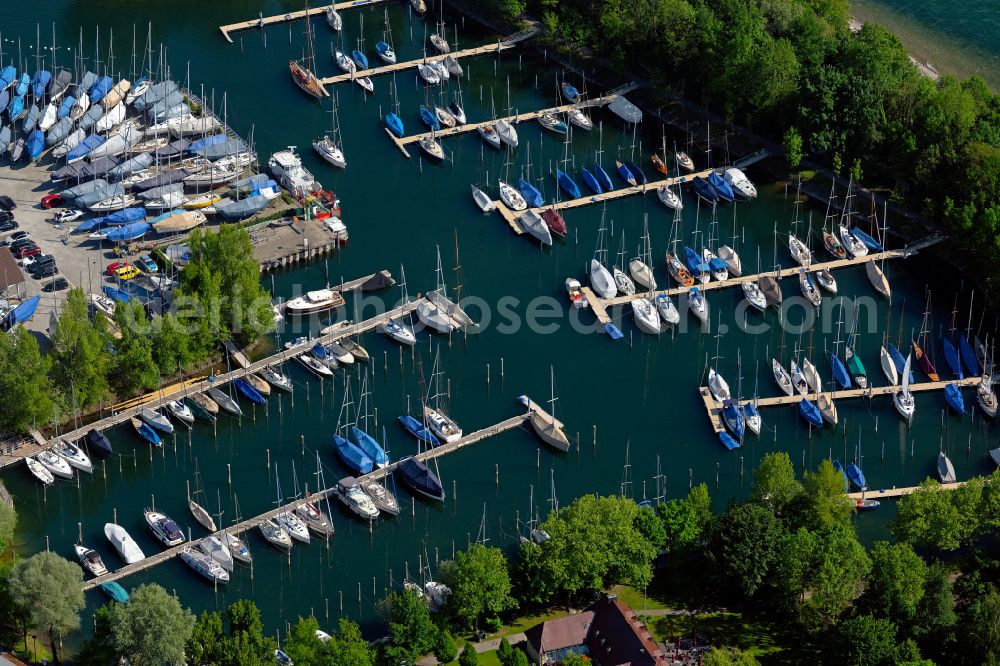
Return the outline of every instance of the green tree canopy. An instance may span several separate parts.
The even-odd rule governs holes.
[[[394,592],[385,600],[385,609],[387,613],[389,632],[392,641],[384,647],[386,656],[395,664],[403,661],[414,662],[418,657],[428,653],[433,649],[438,630],[431,620],[427,604],[412,590],[407,589],[402,592]]]
[[[157,387],[160,376],[158,369],[153,358],[153,343],[151,335],[151,324],[147,321],[144,307],[139,301],[135,300],[126,303],[119,303],[115,312],[115,323],[121,333],[121,337],[115,342],[115,385],[120,395],[131,395],[142,390],[150,390]]]
[[[898,540],[917,545],[935,548],[946,551],[956,550],[966,541],[971,539],[978,524],[978,516],[965,515],[968,510],[978,511],[978,506],[974,507],[965,501],[959,502],[955,499],[968,500],[971,494],[956,495],[956,491],[941,491],[939,482],[927,478],[916,492],[901,497],[897,506],[897,515],[891,526],[892,533]]]
[[[454,638],[447,628],[442,628],[435,639],[434,654],[437,659],[440,663],[446,664],[455,660],[458,653]],[[498,649],[498,656],[501,660],[501,664],[503,664],[502,657],[500,657]],[[508,642],[507,649],[511,649]]]
[[[927,575],[927,566],[907,543],[890,544],[881,541],[874,544],[870,551],[872,567],[861,602],[862,607],[869,611],[875,617],[888,619],[899,625],[907,625],[914,620],[924,594],[924,586]]]
[[[742,651],[736,648],[728,647],[713,647],[704,654],[701,662],[702,666],[759,666],[760,662],[749,652]]]
[[[797,526],[803,526],[812,530],[827,530],[835,526],[846,524],[854,510],[853,504],[849,501],[844,492],[844,479],[842,474],[835,469],[829,460],[823,460],[815,472],[807,471],[803,476],[802,484],[803,492],[795,497],[791,511],[794,515],[792,522]]]
[[[895,666],[897,653],[896,646],[896,626],[888,619],[877,619],[868,614],[845,620],[838,628],[834,645],[835,657],[833,662],[850,666]]]
[[[793,465],[787,453],[783,452],[766,453],[754,473],[754,483],[750,492],[751,501],[758,503],[772,510],[777,515],[782,515],[786,507],[797,497],[802,493],[802,486],[796,479]]]
[[[133,666],[179,666],[185,662],[185,648],[192,636],[195,620],[190,610],[182,608],[178,600],[156,584],[147,584],[131,590],[129,604],[111,606],[109,617],[112,639],[117,653],[127,657]]]
[[[317,621],[314,617],[300,618],[292,627],[285,641],[284,650],[293,663],[305,666],[324,666],[326,662],[324,655],[324,646],[317,636],[316,631],[320,628]]]
[[[8,589],[13,604],[28,620],[29,625],[47,633],[56,644],[70,632],[80,627],[80,614],[85,606],[82,569],[77,565],[51,552],[43,551],[16,563],[8,573]]]
[[[736,587],[745,597],[753,597],[763,585],[777,554],[783,531],[781,525],[770,511],[757,504],[733,504],[722,514],[712,530],[708,552],[723,583]]]
[[[499,617],[503,613],[517,606],[511,595],[512,587],[505,556],[498,548],[488,548],[480,544],[473,544],[469,549],[459,552],[455,560],[444,562],[441,567],[441,578],[452,589],[447,606],[450,615],[459,627],[469,629],[477,627],[480,620]]]
[[[110,392],[107,378],[113,362],[108,346],[109,339],[102,331],[106,326],[99,327],[89,318],[89,303],[81,287],[69,290],[52,335],[53,344],[52,353],[53,362],[52,371],[54,381],[67,396],[67,404],[81,408],[87,408],[109,397]],[[95,316],[103,321],[104,315],[99,312]]]
[[[465,643],[458,660],[459,666],[477,666],[479,663],[479,659],[474,647],[471,643]]]
[[[41,355],[36,338],[23,327],[18,327],[14,332],[0,336],[0,397],[4,406],[0,411],[0,433],[26,433],[30,428],[44,425],[55,418],[56,405],[52,400],[53,386],[49,378],[51,358]],[[33,381],[24,381],[24,377],[30,377]]]
[[[332,634],[332,639],[325,644],[326,666],[372,666],[375,662],[375,654],[368,642],[363,636],[359,625],[345,618],[341,618],[336,632]]]

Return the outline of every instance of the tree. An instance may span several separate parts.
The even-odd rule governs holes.
[[[704,534],[715,517],[707,484],[701,483],[691,488],[686,498],[687,502],[692,509],[694,513],[699,535]]]
[[[477,666],[479,663],[478,655],[474,647],[471,643],[465,643],[465,644],[458,660],[459,666]]]
[[[185,662],[185,647],[192,636],[195,620],[190,610],[182,608],[177,598],[169,594],[159,585],[147,584],[130,591],[130,602],[126,605],[112,605],[109,616],[112,639],[117,653],[127,657],[133,666],[161,666],[165,664],[179,666]]]
[[[698,518],[693,507],[688,501],[674,499],[657,505],[656,512],[662,524],[665,535],[663,544],[669,556],[674,556],[684,552],[696,543],[700,535],[698,524]]]
[[[222,615],[217,612],[203,612],[193,627],[192,636],[187,647],[186,652],[190,661],[197,666],[212,664],[219,665],[231,663],[228,657],[225,643],[229,639],[224,630]]]
[[[26,617],[30,626],[47,633],[52,640],[53,649],[69,632],[80,628],[80,614],[85,606],[82,571],[79,566],[49,551],[43,551],[16,563],[8,575],[8,589],[14,606]]]
[[[802,485],[796,480],[794,469],[788,454],[784,452],[773,452],[765,455],[754,473],[754,483],[750,493],[751,501],[756,502],[771,509],[774,514],[780,516],[784,510],[802,491]]]
[[[844,476],[835,469],[829,460],[824,460],[815,472],[807,471],[803,476],[802,484],[803,492],[795,498],[791,511],[794,515],[792,522],[797,526],[803,526],[812,530],[827,530],[835,526],[847,524],[854,509],[844,492]]]
[[[514,649],[510,644],[506,637],[502,637],[497,652],[497,656],[498,660],[502,666],[514,666]],[[439,657],[439,661],[445,661]]]
[[[0,554],[6,553],[12,542],[17,524],[17,514],[13,505],[6,502],[0,501]]]
[[[912,632],[924,647],[924,653],[932,657],[944,657],[952,652],[956,641],[955,630],[958,620],[955,610],[955,600],[949,572],[941,563],[928,567],[924,588],[924,593],[921,599]]]
[[[369,643],[363,636],[358,624],[342,617],[338,624],[338,630],[325,645],[325,650],[328,660],[326,666],[373,666],[375,659],[374,653]]]
[[[888,619],[877,619],[868,614],[846,620],[839,626],[834,643],[834,656],[833,662],[847,666],[892,666],[896,665],[896,626]]]
[[[728,647],[714,647],[704,654],[701,662],[703,666],[759,666],[760,663],[751,653],[742,651],[736,648]]]
[[[445,664],[449,663],[455,660],[457,655],[457,648],[453,637],[447,628],[442,628],[438,633],[435,641],[434,654],[438,661]],[[511,649],[508,642],[507,649]],[[504,663],[501,657],[501,664]]]
[[[153,359],[161,375],[170,376],[190,366],[197,358],[196,354],[192,351],[190,342],[191,338],[183,329],[182,325],[174,314],[168,312],[162,317],[158,316],[153,318],[152,325],[153,349],[152,348]]]
[[[924,586],[927,575],[927,566],[907,543],[890,544],[886,542],[876,542],[870,551],[872,569],[867,581],[866,589],[860,601],[863,608],[875,617],[886,618],[900,625],[907,625],[915,619],[920,602],[924,594]]]
[[[954,501],[956,491],[941,491],[939,482],[927,478],[916,492],[901,497],[897,507],[897,516],[890,526],[893,536],[908,543],[948,551],[957,550],[962,543],[972,537],[973,531],[969,522],[975,518],[964,516]]]
[[[293,663],[305,666],[324,666],[325,662],[323,655],[324,650],[323,645],[315,633],[319,627],[317,620],[312,617],[304,618],[300,617],[297,623],[293,625],[285,641],[284,650]]]
[[[722,514],[712,530],[708,551],[723,582],[732,585],[748,598],[752,598],[763,584],[777,553],[782,531],[780,523],[767,509],[755,504],[733,504]]]
[[[498,617],[502,613],[517,606],[511,595],[511,582],[504,553],[498,548],[488,548],[480,544],[473,544],[469,549],[459,552],[455,560],[443,563],[441,576],[452,591],[448,601],[448,612],[460,628],[477,628],[480,620]]]
[[[23,327],[18,327],[14,332],[0,336],[0,401],[4,405],[0,412],[0,433],[25,433],[31,428],[48,422],[56,416],[56,404],[52,401],[53,388],[49,375],[51,364],[49,357],[41,355],[36,338]],[[31,377],[31,381],[24,380]]]
[[[783,141],[783,146],[787,164],[790,169],[795,169],[799,167],[803,158],[803,146],[802,139],[798,131],[795,127],[789,127],[784,136]]]
[[[107,345],[108,341],[101,331],[89,317],[89,305],[82,288],[74,288],[69,291],[52,336],[53,343],[52,354],[53,361],[52,372],[54,381],[67,395],[69,404],[77,408],[87,408],[108,397],[110,392],[107,378],[112,366],[113,361]],[[104,314],[97,314],[103,320]]]
[[[143,305],[137,301],[126,303],[119,303],[115,312],[115,322],[122,336],[115,344],[115,383],[120,394],[130,395],[139,391],[156,388],[160,376],[153,358],[153,347],[149,323],[146,319]]]
[[[968,645],[974,654],[978,655],[977,663],[994,665],[1000,663],[1000,593],[995,589],[991,588],[988,594],[974,601],[970,610],[966,630],[971,641]]]
[[[385,602],[388,618],[388,624],[391,641],[385,648],[386,654],[392,662],[397,664],[403,661],[414,662],[416,658],[432,651],[438,631],[431,619],[427,605],[413,590],[407,589],[402,592],[393,592]]]
[[[109,602],[109,604],[98,608],[94,617],[94,630],[92,634],[84,643],[80,651],[76,656],[76,663],[80,666],[105,666],[119,663],[121,655],[117,653],[111,634],[110,623],[110,606],[116,602]]]

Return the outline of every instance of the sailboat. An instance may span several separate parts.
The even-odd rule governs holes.
[[[911,341],[912,352],[918,364],[923,372],[934,382],[940,381],[940,377],[933,362],[929,356],[929,348],[927,344],[929,332],[929,311],[930,295],[928,294],[927,304],[925,310],[921,332],[918,337],[922,340],[920,344],[915,340]]]
[[[367,474],[374,469],[374,461],[354,442],[345,437],[340,433],[346,433],[355,424],[347,420],[351,418],[350,406],[354,404],[350,398],[350,380],[346,377],[340,412],[332,437],[335,452],[345,466],[354,473],[360,475]]]
[[[895,364],[884,343],[880,349],[880,363],[882,370],[890,384],[894,385],[899,383],[899,374]]]
[[[428,393],[423,403],[423,417],[428,428],[442,441],[448,443],[458,441],[462,436],[462,430],[454,420],[446,414],[440,404],[441,395],[440,388],[439,354],[436,352],[431,374],[431,379],[428,386]],[[431,389],[434,393],[430,394]]]
[[[326,161],[335,167],[346,168],[346,160],[343,152],[341,148],[342,144],[341,134],[336,112],[337,111],[336,98],[331,97],[331,117],[332,121],[331,132],[324,135],[313,140],[312,146],[317,153]]]
[[[625,237],[623,230],[618,256],[618,260],[612,271],[613,278],[615,282],[618,293],[624,296],[630,296],[636,293],[635,284],[625,271]]]
[[[651,266],[651,252],[650,239],[648,225],[648,215],[644,215],[644,223],[641,249],[639,255],[630,260],[628,265],[629,273],[634,281],[646,289],[651,291],[655,291],[657,287],[656,281]]]
[[[210,532],[215,532],[217,528],[213,519],[207,510],[206,510],[192,498],[190,491],[190,486],[188,486],[188,507],[195,520]],[[195,475],[196,485],[195,496],[202,492],[200,485],[200,473],[196,468]]]
[[[940,451],[937,462],[937,470],[941,483],[956,483],[957,479],[954,467],[952,463],[944,451]]]
[[[368,388],[368,377],[366,373],[362,380],[360,402],[364,403],[363,417],[361,416],[362,412],[359,408],[359,419],[363,419],[363,428],[357,426],[357,422],[349,428],[349,439],[365,453],[379,469],[385,468],[389,463],[389,458],[382,446],[369,433],[369,412],[368,408],[370,392]]]
[[[306,57],[300,60],[289,60],[289,68],[293,82],[302,90],[309,95],[318,99],[329,95],[323,84],[313,72],[315,65],[315,57],[312,33],[307,1],[305,14],[306,24],[307,50]]]
[[[856,307],[854,326],[845,346],[845,353],[846,367],[851,376],[859,388],[864,389],[868,388],[868,384],[867,373],[858,353],[857,345],[858,341],[856,332],[857,320],[857,309]]]
[[[392,36],[387,9],[384,16],[385,28],[383,34],[383,40],[376,43],[375,47],[377,54],[382,61],[388,64],[395,64],[397,60],[396,54],[392,44]]]
[[[893,399],[894,405],[898,412],[908,423],[912,423],[912,419],[915,412],[915,401],[909,389],[911,374],[910,370],[912,355],[908,355],[905,362],[901,376],[901,390],[893,395]]]
[[[551,395],[549,403],[549,412],[542,409],[525,396],[519,396],[519,401],[526,405],[529,410],[530,416],[529,421],[538,436],[544,443],[561,452],[567,452],[569,448],[569,441],[564,431],[564,426],[555,416],[554,368],[550,365],[550,373]]]
[[[944,393],[946,403],[953,411],[960,415],[965,414],[965,409],[964,400],[959,386],[955,384],[948,384],[945,386]]]
[[[389,319],[380,325],[380,330],[394,340],[404,345],[413,346],[416,341],[412,326],[411,315],[407,314],[405,320],[395,319]],[[405,273],[402,263],[400,267],[401,277],[401,287],[403,295],[401,305],[406,305],[409,301],[406,288]]]
[[[597,245],[590,266],[589,274],[591,285],[598,296],[606,299],[614,297],[617,292],[617,287],[612,275],[605,266],[607,250],[604,246],[605,223],[603,218],[606,211],[602,211],[602,220],[599,228]]]

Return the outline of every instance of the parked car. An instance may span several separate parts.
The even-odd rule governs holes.
[[[158,271],[158,267],[148,254],[143,254],[137,259],[137,264],[145,273],[154,273]]]
[[[0,210],[0,222],[9,221],[14,219],[14,215],[10,212],[5,210]]]
[[[8,239],[8,244],[13,248],[15,248],[28,243],[33,243],[33,241],[25,235],[18,238],[12,239]]]
[[[51,255],[43,255],[38,255],[26,258],[31,260],[30,266],[28,269],[29,273],[47,264],[55,264],[55,258]]]
[[[45,284],[42,288],[42,292],[51,292],[58,291],[68,288],[68,282],[64,277],[59,277]]]
[[[60,224],[75,221],[84,215],[83,211],[75,209],[67,209],[59,211],[59,212],[54,219],[55,222]]]
[[[41,254],[41,249],[36,245],[28,245],[20,248],[14,251],[14,256],[18,258],[22,258],[27,256],[31,256]]]
[[[133,265],[127,264],[116,271],[116,276],[119,280],[128,281],[140,275],[140,271]]]
[[[28,238],[28,232],[23,230],[15,232],[8,237],[12,243],[19,240]]]
[[[63,199],[59,193],[53,193],[43,196],[40,202],[43,208],[48,209],[59,207],[63,204]]]
[[[0,222],[0,232],[4,232],[12,230],[18,228],[19,226],[18,222],[12,219],[6,219]]]
[[[106,272],[108,276],[114,277],[119,269],[130,265],[126,262],[122,261],[116,261],[108,265]]]
[[[54,276],[58,271],[57,266],[53,263],[46,264],[35,270],[29,270],[29,272],[33,278],[38,279]]]
[[[4,195],[0,195],[0,208],[9,211],[16,209],[16,205],[14,201],[8,196]]]

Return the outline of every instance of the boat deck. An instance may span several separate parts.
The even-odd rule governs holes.
[[[257,18],[226,25],[218,26],[223,36],[229,43],[233,43],[231,33],[254,28],[263,28],[269,26],[302,19],[307,16],[323,15],[330,5],[323,5],[318,7],[265,17],[261,16]],[[393,0],[356,0],[337,3],[334,6],[337,11],[354,8],[366,7],[386,3]]]
[[[866,389],[850,389],[823,393],[835,401],[859,398],[873,398],[877,396],[893,395],[901,390],[899,385],[873,386]],[[943,381],[914,383],[909,386],[909,390],[913,393],[939,390],[943,390],[949,383],[964,387],[975,387],[982,381],[982,377],[965,377],[967,378]],[[717,433],[725,431],[721,415],[722,405],[716,401],[707,387],[700,386],[699,391],[713,429]],[[815,402],[816,393],[810,393],[804,396],[795,392],[792,396],[785,395],[757,399],[758,408],[798,404],[805,398],[809,398]],[[741,405],[753,402],[752,398],[738,401]],[[881,374],[881,368],[877,371]]]
[[[190,394],[204,392],[210,388],[223,386],[235,379],[257,372],[268,366],[282,363],[309,351],[316,342],[327,344],[349,336],[353,337],[377,327],[390,319],[397,318],[413,312],[423,299],[416,299],[404,305],[358,323],[339,327],[334,331],[289,349],[283,349],[272,355],[251,363],[248,367],[217,375],[213,378],[180,383],[169,388],[150,393],[137,399],[129,406],[123,409],[116,409],[112,415],[50,439],[43,444],[28,442],[8,454],[0,455],[0,468],[11,465],[50,447],[60,440],[75,441],[81,439],[91,428],[101,431],[126,422],[137,414],[140,408],[147,406],[157,409],[169,401],[182,399]]]
[[[528,414],[521,414],[469,434],[456,441],[432,448],[414,456],[418,460],[425,462],[469,446],[522,425],[528,419]],[[98,587],[102,583],[119,580],[133,574],[150,569],[179,555],[184,548],[195,546],[206,537],[200,537],[181,545],[173,547],[150,556],[137,563],[126,565],[112,572],[86,581],[83,586],[85,591]],[[322,490],[306,498],[300,499],[238,523],[226,529],[228,533],[238,535],[255,527],[260,523],[282,513],[290,511],[307,502],[314,502],[331,496],[337,488],[333,487]],[[391,473],[399,461],[358,478],[360,480],[377,480]],[[222,532],[217,530],[213,535],[220,536]],[[259,540],[260,547],[265,547],[264,542]]]

